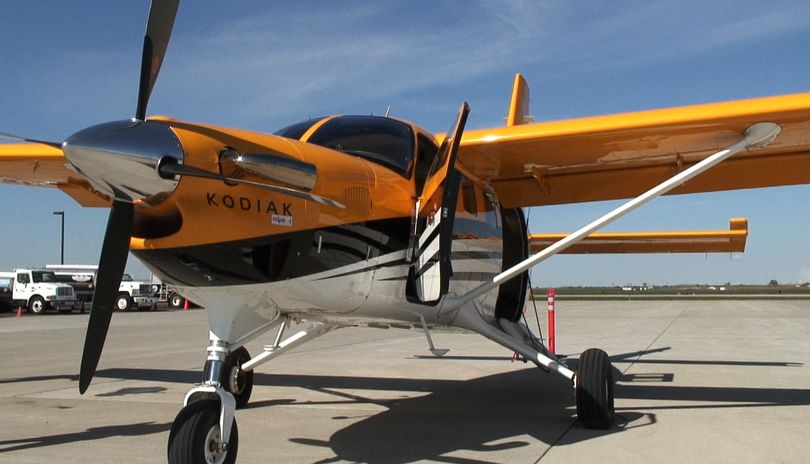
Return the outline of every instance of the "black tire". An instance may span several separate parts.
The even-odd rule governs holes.
[[[179,308],[183,306],[183,301],[184,301],[183,297],[176,293],[171,293],[168,298],[169,306],[175,309]]]
[[[579,357],[576,379],[576,405],[578,418],[587,429],[608,429],[613,422],[615,414],[614,407],[613,376],[612,367],[607,354],[603,351],[598,349],[588,349]]]
[[[42,297],[38,295],[34,295],[28,302],[28,312],[35,314],[40,315],[45,313],[48,307],[47,303]]]
[[[132,300],[130,296],[126,293],[120,293],[116,298],[115,305],[115,309],[119,311],[125,311],[129,310],[132,306]]]
[[[200,463],[231,464],[235,463],[238,450],[238,431],[235,418],[233,421],[227,451],[220,453],[211,452],[210,444],[212,439],[217,439],[219,432],[220,403],[216,400],[210,399],[202,399],[193,402],[182,409],[176,417],[170,432],[167,450],[169,464],[196,464]]]
[[[236,401],[236,409],[244,408],[248,403],[253,389],[253,371],[244,371],[240,369],[240,366],[251,359],[249,352],[244,347],[240,347],[228,355],[223,365],[220,381],[222,387],[233,395]]]

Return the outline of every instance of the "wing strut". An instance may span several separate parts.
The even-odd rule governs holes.
[[[621,217],[693,178],[738,152],[754,147],[760,147],[765,146],[772,142],[781,131],[781,127],[777,124],[769,122],[760,122],[749,127],[741,140],[730,147],[721,151],[717,152],[644,193],[602,216],[538,253],[517,264],[467,293],[459,296],[448,296],[445,300],[445,308],[453,308],[458,307],[493,289],[568,247],[584,239],[591,234]]]

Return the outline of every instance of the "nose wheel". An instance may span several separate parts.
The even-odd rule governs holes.
[[[179,412],[175,419],[170,432],[167,451],[169,464],[230,464],[235,463],[238,447],[238,433],[236,420],[233,419],[227,444],[222,441],[220,422],[220,402],[213,399],[201,399],[190,403]]]

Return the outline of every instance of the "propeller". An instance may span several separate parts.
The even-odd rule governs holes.
[[[113,303],[117,294],[126,264],[133,224],[134,206],[130,201],[121,201],[121,196],[115,195],[103,241],[98,271],[98,276],[82,356],[79,381],[79,391],[83,394],[87,389],[96,371],[113,313]],[[157,79],[168,45],[180,0],[152,0],[144,39],[138,99],[135,116],[137,120],[144,121],[151,92]]]
[[[129,250],[130,236],[133,224],[133,204],[117,200],[113,202],[106,229],[98,270],[97,278],[84,346],[81,364],[79,382],[79,391],[83,394],[88,388],[98,364],[112,316],[114,303],[125,267]]]
[[[263,154],[248,154],[238,160],[243,169],[273,180],[283,179],[302,180],[300,186],[292,182],[289,187],[262,183],[224,175],[184,164],[183,148],[169,123],[145,119],[150,96],[159,74],[170,39],[180,0],[152,0],[143,45],[137,106],[134,119],[109,122],[90,127],[73,134],[60,144],[0,133],[0,137],[8,137],[24,141],[41,143],[61,149],[73,169],[84,177],[97,190],[111,197],[113,201],[102,246],[97,278],[82,356],[78,390],[83,394],[88,389],[97,368],[112,318],[114,303],[127,260],[134,221],[134,202],[174,190],[180,177],[187,176],[247,185],[317,202],[331,207],[346,208],[340,202],[296,188],[314,183],[314,167],[305,163],[295,163],[282,157]],[[276,167],[281,172],[265,172]]]
[[[158,76],[169,42],[180,0],[153,0],[151,4],[143,47],[138,100],[135,118],[139,120],[144,120],[147,106],[153,88]]]

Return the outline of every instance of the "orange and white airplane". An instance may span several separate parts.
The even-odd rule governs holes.
[[[337,116],[307,120],[267,134],[145,115],[167,49],[179,0],[152,1],[143,48],[138,101],[134,118],[91,126],[57,143],[6,135],[23,143],[0,145],[0,181],[59,189],[86,207],[111,207],[82,359],[79,390],[85,393],[97,367],[113,312],[113,301],[130,251],[165,282],[208,310],[210,335],[202,383],[189,391],[169,435],[168,458],[170,463],[235,462],[238,441],[234,410],[249,402],[254,368],[302,343],[340,326],[344,317],[396,319],[423,325],[450,325],[474,331],[569,381],[576,393],[577,416],[586,427],[609,428],[614,415],[611,366],[606,352],[590,348],[581,355],[575,372],[548,350],[520,319],[527,300],[528,269],[560,252],[741,251],[748,227],[739,220],[726,232],[597,235],[596,231],[660,195],[810,183],[810,93],[533,124],[528,116],[529,88],[521,76],[516,77],[506,127],[464,131],[469,107],[464,103],[447,134],[431,134],[412,123],[389,117]],[[572,233],[560,236],[529,235],[522,207],[596,201],[629,198],[628,202]],[[253,358],[242,345],[271,330],[276,330],[275,341]],[[301,328],[285,339],[285,328],[301,321]]]

